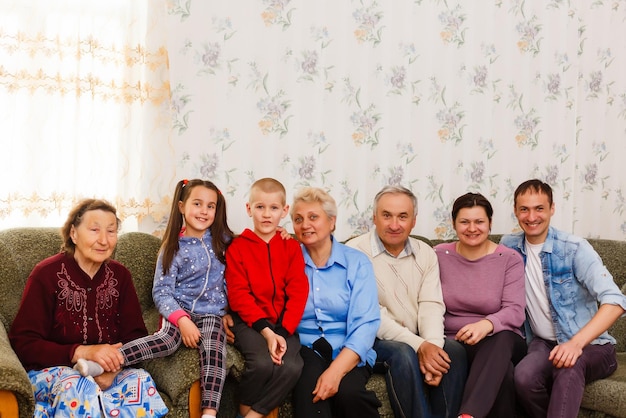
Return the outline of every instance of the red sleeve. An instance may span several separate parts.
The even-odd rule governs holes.
[[[286,299],[285,311],[282,322],[282,326],[291,334],[293,334],[300,322],[306,303],[308,297],[309,287],[308,279],[305,273],[305,266],[301,248],[299,243],[294,239],[285,240],[286,253],[289,264],[285,286]]]
[[[268,317],[260,306],[253,293],[251,288],[250,279],[248,275],[249,269],[245,264],[246,257],[245,238],[235,238],[226,251],[226,262],[225,277],[229,306],[232,311],[238,314],[245,323],[250,327],[257,321]]]

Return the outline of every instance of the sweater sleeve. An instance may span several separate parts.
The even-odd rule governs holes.
[[[163,265],[162,260],[163,254],[161,251],[158,255],[152,292],[154,303],[161,316],[165,318],[171,323],[176,326],[179,319],[183,316],[189,316],[180,305],[174,296],[175,292],[176,280],[178,273],[178,266],[176,262],[177,255],[175,255],[167,275],[163,274]]]
[[[502,291],[501,309],[485,317],[492,322],[494,334],[504,330],[514,330],[521,327],[525,319],[525,275],[523,259],[520,254],[513,250],[501,245],[497,250],[501,252],[507,257],[504,275],[504,283]]]
[[[21,362],[27,370],[38,369],[55,365],[71,366],[71,358],[78,344],[60,344],[50,339],[50,335],[54,329],[54,320],[55,290],[43,269],[38,265],[32,271],[25,286],[19,310],[12,324],[9,334],[11,343]]]

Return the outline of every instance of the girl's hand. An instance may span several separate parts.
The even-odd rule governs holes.
[[[468,324],[462,327],[458,332],[455,337],[456,340],[464,343],[470,345],[475,345],[483,339],[493,331],[493,324],[488,319],[483,319],[477,322]]]
[[[200,340],[201,334],[198,328],[189,317],[184,316],[179,319],[177,324],[181,333],[183,342],[186,347],[191,348],[197,348]]]

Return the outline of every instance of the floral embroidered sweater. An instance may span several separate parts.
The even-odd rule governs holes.
[[[75,349],[80,345],[125,342],[147,335],[147,331],[142,318],[140,305],[129,270],[118,262],[111,260],[102,264],[98,271],[92,279],[80,268],[74,258],[63,253],[59,253],[38,263],[30,274],[25,287],[20,306],[9,333],[11,344],[26,370],[38,370],[46,367],[63,365],[70,366]]]

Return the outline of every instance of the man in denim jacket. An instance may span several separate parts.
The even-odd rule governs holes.
[[[530,342],[527,356],[515,367],[515,381],[518,398],[531,417],[558,417],[569,418],[577,416],[586,383],[609,376],[617,367],[615,340],[606,330],[626,311],[626,298],[619,289],[597,253],[586,240],[550,227],[550,219],[554,212],[552,190],[549,185],[535,178],[519,185],[514,194],[514,211],[523,233],[504,236],[501,243],[520,252],[525,260],[527,315],[526,328],[527,338]]]

